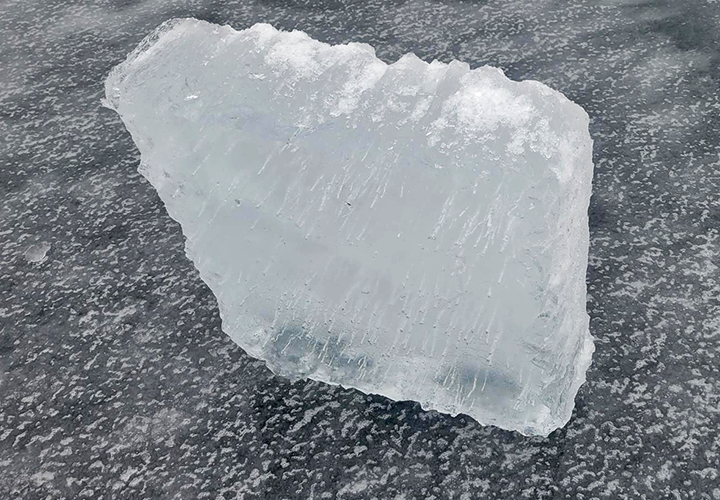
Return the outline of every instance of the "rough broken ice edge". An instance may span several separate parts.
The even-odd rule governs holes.
[[[553,431],[562,427],[570,420],[574,406],[574,400],[579,388],[586,380],[586,372],[591,363],[592,355],[595,349],[587,327],[579,335],[581,342],[575,356],[572,365],[565,367],[573,372],[572,378],[562,396],[563,403],[555,413],[543,415],[542,419],[531,424],[519,425],[510,421],[494,419],[483,419],[471,414],[479,423],[516,431],[527,436],[547,436]],[[160,26],[150,34],[128,55],[126,60],[114,68],[106,80],[106,98],[101,101],[104,106],[118,112],[139,148],[141,149],[131,123],[132,117],[123,116],[121,108],[119,88],[134,66],[151,57],[160,49],[164,38],[172,39],[181,35],[178,31],[184,26],[210,25],[216,30],[211,34],[216,34],[218,26],[193,19],[171,19]],[[394,399],[408,399],[396,394],[392,394],[346,381],[336,382],[314,373],[309,377],[325,382],[389,396]],[[186,253],[200,272],[201,277],[213,290],[213,283],[195,259],[182,221],[170,213],[181,225],[186,236]],[[532,86],[544,96],[550,95],[573,104],[559,93],[535,81],[526,80],[522,82],[514,82]],[[283,367],[275,365],[272,360],[259,358],[275,373],[291,379],[306,378],[305,374],[298,375],[287,371]],[[446,405],[438,405],[432,400],[419,401],[424,410],[435,410],[455,416],[463,412],[449,410]],[[252,28],[238,32],[227,26],[223,26],[222,30],[230,30],[237,34],[255,30],[265,33],[288,35],[284,32],[279,32],[267,24],[256,24]],[[567,181],[571,173],[560,171],[554,171],[561,183]],[[354,46],[371,51],[374,57],[374,48],[364,44],[351,44],[343,46],[335,46],[333,48]],[[248,345],[238,342],[246,350],[257,357],[261,352]],[[143,154],[140,171],[152,184],[153,179],[143,167],[145,159]],[[293,31],[291,35],[301,35],[319,46],[329,46],[311,39],[301,32]],[[391,68],[413,54],[408,54],[395,63],[385,67]],[[585,217],[589,201],[590,185],[585,206]],[[592,180],[592,162],[590,158],[588,166]],[[169,211],[168,201],[161,197]],[[223,316],[223,330],[227,326]],[[481,70],[495,69],[484,66]],[[222,312],[222,304],[218,296],[218,300]],[[589,318],[585,312],[587,326]],[[458,62],[453,60],[450,66]],[[590,151],[593,143],[590,139]],[[376,58],[377,63],[384,63]],[[503,111],[496,106],[496,111]],[[474,117],[467,117],[471,122]],[[350,106],[352,112],[353,102]]]

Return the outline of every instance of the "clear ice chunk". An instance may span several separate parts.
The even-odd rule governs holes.
[[[479,421],[530,435],[545,435],[568,422],[594,348],[588,326],[585,279],[589,240],[587,213],[593,169],[587,113],[561,94],[536,81],[515,82],[493,67],[471,70],[466,63],[424,62],[410,53],[391,65],[378,60],[371,46],[355,43],[333,46],[313,40],[301,31],[281,32],[264,23],[241,31],[192,19],[174,19],[157,28],[106,78],[106,105],[119,114],[142,155],[140,171],[152,184],[186,237],[186,252],[217,298],[225,332],[252,356],[264,360],[273,372],[293,379],[306,377],[396,399],[419,401],[425,409],[467,414]]]

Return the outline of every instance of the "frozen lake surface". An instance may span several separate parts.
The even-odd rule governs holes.
[[[720,240],[720,30],[720,3],[713,1],[670,2],[444,1],[161,1],[83,2],[11,0],[0,3],[0,414],[0,497],[41,498],[613,498],[720,499]],[[422,58],[500,66],[512,80],[536,79],[565,94],[588,112],[595,149],[594,195],[590,207],[589,313],[596,351],[569,425],[545,438],[530,438],[474,423],[471,419],[421,411],[420,406],[311,382],[286,383],[246,355],[221,331],[216,301],[184,254],[181,229],[167,215],[153,188],[137,172],[139,154],[116,114],[100,107],[105,76],[145,35],[169,17],[190,16],[242,29],[263,21],[283,29],[301,29],[324,43],[367,42],[386,63],[412,51]]]

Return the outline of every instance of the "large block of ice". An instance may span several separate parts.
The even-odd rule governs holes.
[[[568,421],[593,350],[586,311],[587,215],[593,169],[587,114],[578,106],[539,82],[511,82],[500,70],[484,67],[473,70],[461,62],[427,64],[409,53],[390,66],[377,59],[371,46],[360,44],[332,46],[315,41],[301,32],[280,32],[264,23],[242,31],[190,19],[165,22],[116,68],[106,80],[106,104],[118,112],[142,154],[141,171],[157,190],[171,216],[182,224],[187,253],[218,300],[224,331],[250,354],[265,361],[274,372],[291,378],[306,377],[419,403],[442,412],[467,414],[482,422],[525,433],[545,435]]]

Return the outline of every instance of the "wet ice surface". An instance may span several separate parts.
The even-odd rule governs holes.
[[[720,323],[718,272],[719,169],[718,2],[484,2],[366,2],[351,6],[343,2],[197,2],[181,9],[173,2],[95,3],[5,2],[1,10],[0,173],[0,492],[25,498],[251,497],[268,498],[505,498],[508,490],[523,498],[716,498],[720,496],[718,351]],[[424,59],[459,60],[502,67],[512,79],[538,79],[582,105],[590,116],[596,169],[590,211],[589,312],[597,349],[569,425],[546,438],[529,438],[389,400],[311,382],[283,383],[237,348],[221,330],[215,299],[184,256],[181,229],[167,215],[153,188],[137,172],[139,157],[116,114],[98,107],[104,77],[149,31],[170,17],[192,16],[244,28],[262,20],[284,29],[301,28],[317,39],[334,43],[360,41],[372,44],[387,63],[412,50]],[[43,263],[29,263],[23,256],[29,245],[44,241],[53,245]]]
[[[426,409],[468,414],[480,422],[527,434],[547,435],[568,421],[593,350],[586,311],[587,215],[593,167],[587,113],[560,94],[536,81],[512,82],[497,69],[486,66],[472,71],[463,62],[424,62],[410,53],[389,66],[376,58],[370,45],[325,45],[299,31],[281,32],[264,23],[240,31],[193,19],[174,19],[157,28],[106,78],[106,104],[121,116],[141,154],[140,172],[150,181],[187,238],[186,252],[217,299],[224,331],[248,353],[266,362],[273,372],[293,379],[310,378],[401,400],[418,401]]]

